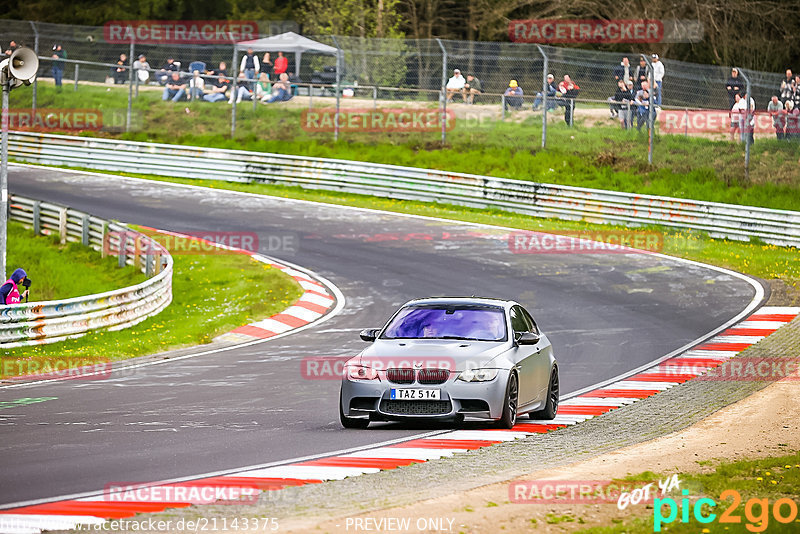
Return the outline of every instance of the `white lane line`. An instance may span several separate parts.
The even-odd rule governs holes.
[[[254,470],[238,473],[234,476],[261,478],[288,478],[310,480],[341,480],[348,477],[361,475],[367,473],[376,473],[382,470],[378,468],[362,467],[320,466],[286,465]]]
[[[640,399],[626,398],[602,398],[580,397],[576,397],[574,398],[565,400],[558,403],[562,406],[614,406],[618,407],[632,404]]]
[[[679,384],[678,382],[658,381],[638,381],[631,379],[630,380],[626,379],[615,384],[609,387],[609,389],[616,389],[647,390],[666,390]]]
[[[424,448],[402,447],[379,447],[375,448],[342,455],[343,457],[364,458],[412,459],[416,459],[426,461],[446,457],[452,457],[454,454],[467,451],[464,449],[444,449]]]

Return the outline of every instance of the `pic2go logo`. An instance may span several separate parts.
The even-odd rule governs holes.
[[[711,511],[717,506],[717,502],[710,498],[699,498],[692,507],[687,497],[689,490],[682,490],[683,498],[680,505],[673,498],[656,498],[653,503],[654,525],[654,532],[661,532],[663,525],[674,522],[677,518],[680,511],[680,523],[689,523],[690,508],[695,520],[702,524],[708,524],[713,522],[717,519],[717,515]],[[797,518],[798,512],[797,504],[789,498],[780,498],[772,506],[767,498],[751,498],[745,503],[744,510],[745,517],[748,522],[744,525],[748,531],[757,533],[762,532],[768,528],[770,515],[779,523],[786,524],[793,522]],[[729,524],[742,524],[742,517],[735,512],[742,500],[738,491],[729,489],[720,493],[720,500],[732,499],[731,506],[719,515],[718,523]],[[668,509],[667,516],[664,515],[664,508]]]

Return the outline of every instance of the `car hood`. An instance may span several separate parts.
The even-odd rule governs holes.
[[[447,368],[451,370],[462,371],[467,368],[476,368],[490,366],[493,360],[510,348],[511,342],[492,342],[453,340],[432,340],[416,339],[388,340],[378,339],[354,359],[352,363],[364,364],[384,369],[420,366],[429,367]]]

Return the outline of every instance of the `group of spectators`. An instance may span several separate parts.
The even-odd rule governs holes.
[[[206,68],[203,62],[191,63],[189,67],[202,64],[202,70],[197,68],[188,73],[181,70],[181,64],[172,57],[168,57],[165,64],[158,70],[152,69],[145,55],[141,54],[133,64],[134,74],[140,83],[150,83],[163,86],[162,100],[167,101],[178,102],[186,99],[210,102],[226,101],[231,104],[245,100],[259,100],[264,104],[291,100],[293,95],[292,86],[287,72],[288,60],[281,51],[273,62],[268,51],[261,59],[249,48],[239,63],[238,73],[235,82],[229,74],[226,62],[220,62],[217,68]],[[111,77],[114,83],[126,83],[128,76],[127,69],[128,59],[125,54],[121,54],[115,67],[111,68]]]
[[[784,79],[781,83],[777,94],[773,95],[767,107],[767,111],[771,115],[777,139],[784,140],[800,141],[800,74],[794,76],[791,70],[787,68]]]
[[[651,68],[644,57],[640,57],[639,65],[631,67],[629,57],[623,57],[619,65],[615,66],[612,73],[617,85],[614,95],[608,98],[611,119],[618,119],[622,128],[632,128],[635,117],[637,129],[641,130],[642,126],[647,124],[648,128],[652,125],[650,105],[651,93],[650,81],[651,77]],[[665,70],[658,54],[652,54],[651,58],[652,70],[652,79],[654,83],[652,119],[654,121],[661,107],[662,97],[662,88]]]

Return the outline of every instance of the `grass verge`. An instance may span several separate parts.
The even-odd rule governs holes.
[[[682,515],[682,496],[676,492],[669,496],[674,499],[677,513],[675,519],[661,526],[660,531],[678,534],[724,532],[734,534],[747,534],[755,532],[784,533],[796,533],[800,528],[800,516],[797,511],[800,500],[800,453],[794,453],[785,456],[721,463],[710,473],[681,476],[681,488],[691,489],[687,497],[689,505],[688,515],[684,523]],[[634,518],[604,527],[594,527],[576,531],[582,534],[650,534],[654,533],[656,509],[640,505],[641,513]],[[702,523],[695,518],[695,508],[707,518],[711,512],[717,516],[710,523]],[[791,521],[783,523],[775,519],[775,505],[780,499],[784,499],[778,513]],[[724,495],[725,490],[735,490],[742,501],[736,505],[734,496]],[[711,498],[717,505],[712,509],[707,501],[696,506],[700,497]],[[636,478],[663,479],[667,478],[646,473]],[[728,512],[728,517],[739,522],[723,522],[722,517]],[[668,517],[669,506],[663,508],[662,517]]]
[[[173,301],[163,312],[130,328],[119,331],[98,331],[79,338],[53,344],[5,350],[1,377],[28,374],[60,364],[86,365],[117,360],[210,342],[215,336],[247,323],[278,313],[300,297],[302,290],[296,282],[278,269],[254,260],[246,255],[234,254],[230,255],[174,255]],[[73,269],[91,282],[89,263],[66,262],[56,247],[46,242],[37,255],[56,266]],[[88,259],[96,265],[99,260],[92,250]],[[81,294],[97,292],[99,286],[92,284],[89,289]],[[61,288],[57,283],[53,294],[62,294]],[[111,260],[112,265],[103,270],[114,271],[115,260]],[[39,276],[39,271],[32,269],[32,276]],[[69,283],[71,278],[58,278]],[[115,283],[111,289],[123,286]]]
[[[539,115],[520,120],[495,120],[471,111],[457,120],[445,147],[441,147],[439,132],[345,132],[339,142],[333,142],[332,133],[304,129],[302,114],[308,103],[303,97],[279,106],[258,105],[254,112],[250,103],[238,106],[236,139],[230,139],[230,106],[224,103],[188,102],[181,103],[161,102],[159,91],[143,90],[132,106],[139,118],[140,131],[129,133],[82,133],[127,139],[357,160],[480,174],[543,182],[792,210],[800,204],[799,144],[759,139],[752,149],[750,179],[744,179],[743,146],[725,141],[669,135],[656,135],[654,165],[647,164],[647,134],[635,131],[622,131],[612,122],[587,126],[579,120],[573,129],[556,120],[549,129],[547,150],[540,150],[541,122]],[[127,88],[82,85],[76,93],[69,88],[57,93],[48,82],[39,82],[39,108],[70,109],[98,109],[108,114],[107,124],[118,131],[127,101]],[[12,107],[21,109],[30,105],[31,91],[12,92]],[[471,106],[472,110],[494,110],[495,104]],[[331,107],[330,99],[316,99],[318,107]]]

